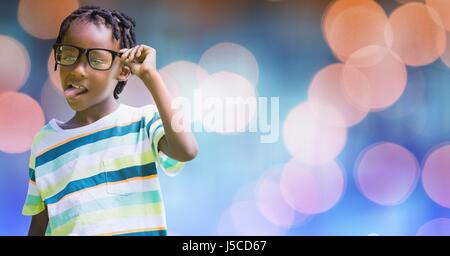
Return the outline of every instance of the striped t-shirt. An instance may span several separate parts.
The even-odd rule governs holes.
[[[155,104],[137,108],[121,104],[115,111],[89,125],[72,129],[62,129],[58,120],[53,119],[36,134],[30,152],[28,192],[23,210],[23,215],[35,215],[41,212],[47,207],[49,218],[46,235],[167,235],[165,212],[156,165],[170,176],[177,174],[182,168],[184,164],[165,155],[162,151],[158,151],[158,143],[165,133]]]

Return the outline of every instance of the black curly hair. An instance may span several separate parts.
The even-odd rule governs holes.
[[[120,48],[131,48],[136,46],[135,28],[136,24],[134,19],[123,13],[114,10],[110,10],[96,6],[82,6],[65,18],[60,27],[59,33],[55,43],[61,43],[64,36],[73,21],[77,20],[96,23],[96,24],[100,23],[112,28],[113,36],[115,39],[120,41]],[[119,81],[114,90],[114,98],[118,100],[120,94],[123,90],[127,82],[128,81]],[[56,69],[56,63],[55,65],[55,71]]]

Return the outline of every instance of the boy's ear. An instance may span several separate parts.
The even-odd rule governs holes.
[[[120,81],[127,81],[130,75],[131,75],[131,71],[129,67],[125,65],[121,65],[118,76],[117,75],[117,80]]]

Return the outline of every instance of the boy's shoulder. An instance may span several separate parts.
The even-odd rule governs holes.
[[[34,136],[32,140],[31,150],[36,152],[37,151],[38,151],[40,147],[39,146],[48,136],[52,136],[50,135],[56,132],[55,131],[50,124],[50,122],[47,122]]]

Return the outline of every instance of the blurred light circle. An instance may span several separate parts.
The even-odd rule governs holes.
[[[43,126],[45,121],[44,114],[39,104],[33,99],[27,95],[15,92],[5,92],[0,95],[0,150],[9,153],[22,153],[29,150],[31,147],[32,141],[35,135]]]
[[[323,17],[322,26],[326,40],[336,57],[345,62],[354,52],[366,46],[375,45],[389,47],[392,39],[389,35],[388,19],[382,7],[374,1],[370,0],[342,0],[332,2],[327,8]]]
[[[64,96],[60,95],[49,80],[47,80],[42,88],[41,93],[40,100],[40,104],[43,110],[48,121],[52,119],[56,119],[64,122],[70,120],[74,116],[75,112],[71,109],[66,100]]]
[[[52,39],[57,37],[59,32],[60,26],[65,17],[78,8],[79,4],[78,0],[67,0],[62,3],[60,0],[42,0],[38,1],[32,0],[20,0],[18,8],[18,20],[23,29],[31,35],[40,39]]]
[[[339,113],[331,108],[321,107],[322,111],[315,111],[317,106],[312,107],[308,102],[299,105],[292,109],[288,114],[283,126],[283,140],[288,151],[294,158],[303,163],[310,165],[320,165],[331,161],[339,155],[345,145],[347,137],[347,129],[339,125],[330,125],[331,122],[338,123],[340,122],[331,120],[342,120]]]
[[[370,46],[356,51],[349,59],[343,71],[343,79],[347,81],[351,80],[354,72],[354,68],[357,68],[367,79],[369,83],[369,89],[370,101],[367,100],[361,97],[362,93],[358,90],[353,90],[348,86],[352,83],[344,83],[344,90],[348,99],[361,108],[366,107],[370,107],[372,111],[378,111],[388,107],[395,103],[401,96],[405,89],[407,82],[407,72],[405,64],[401,61],[395,53],[386,48],[375,46]],[[376,62],[370,61],[362,61],[360,56],[366,54],[363,52],[369,52],[368,54],[375,52],[384,53],[382,54],[377,54]],[[371,102],[369,106],[365,105]]]
[[[439,16],[440,20],[441,20],[444,27],[447,31],[450,31],[450,1],[446,0],[426,0],[426,4],[434,10]]]
[[[402,203],[409,197],[416,186],[419,178],[419,166],[415,157],[411,152],[399,145],[391,143],[383,142],[371,146],[366,149],[360,154],[356,164],[355,173],[355,180],[362,194],[370,200],[378,204],[385,205],[396,205]]]
[[[234,202],[230,209],[232,222],[239,234],[244,235],[272,236],[276,236],[281,235],[281,230],[275,225],[271,223],[267,220],[261,215],[255,202],[253,201],[241,201],[237,202]]]
[[[238,74],[227,72],[218,72],[209,76],[200,83],[200,96],[195,98],[201,102],[193,102],[202,108],[195,114],[196,118],[202,121],[204,127],[209,131],[213,131],[219,133],[230,133],[243,132],[247,126],[253,119],[256,113],[257,105],[257,99],[255,87],[249,81]]]
[[[344,192],[345,184],[344,174],[341,166],[334,161],[323,165],[313,167],[304,165],[292,158],[284,167],[280,180],[280,184],[283,197],[289,205],[300,213],[309,214],[317,214],[325,212],[329,210],[337,204]]]
[[[144,83],[139,77],[133,75],[129,77],[129,78],[123,90],[119,95],[119,102],[130,106],[137,107],[145,106],[154,102],[152,96],[150,92]]]
[[[200,88],[200,83],[209,76],[207,71],[200,66],[194,63],[186,61],[175,61],[163,67],[159,72],[162,78],[169,90],[173,98],[172,105],[177,111],[182,111],[183,120],[191,123],[195,121],[201,121],[199,120],[195,120],[195,110],[191,111],[195,108],[195,103],[200,104],[201,102],[195,100],[196,91]]]
[[[11,91],[17,91],[24,85],[28,78],[30,70],[30,58],[28,52],[22,44],[16,40],[8,36],[0,35],[0,92]]]
[[[201,81],[208,77],[208,73],[205,69],[198,65],[194,63],[186,61],[175,61],[163,67],[159,72],[173,97],[187,97],[192,103],[194,94],[194,90],[199,87]]]
[[[446,218],[436,218],[426,223],[420,227],[416,234],[418,236],[450,236],[450,219]]]
[[[450,160],[449,156],[450,152],[450,145],[444,145],[430,151],[426,158],[425,163],[423,169],[422,180],[425,191],[432,200],[443,207],[450,208]]]
[[[280,183],[280,177],[282,172],[283,164],[275,168],[267,170],[257,181],[255,197],[258,208],[262,215],[268,220],[279,227],[286,228],[291,228],[295,223],[297,227],[310,219],[310,215],[303,215],[296,217],[296,212],[292,207],[285,202],[281,192]]]
[[[238,44],[226,42],[214,45],[203,53],[198,64],[211,74],[214,73],[224,71],[236,73],[242,76],[251,82],[255,86],[257,85],[259,77],[259,69],[257,61],[254,55],[246,48]]]
[[[416,113],[423,106],[425,99],[426,82],[422,71],[418,70],[410,72],[408,76],[407,86],[404,92],[401,96],[397,102],[385,110],[377,113],[380,116],[393,119],[398,118],[404,117]]]
[[[62,84],[61,82],[60,73],[59,71],[60,67],[59,65],[56,71],[54,70],[55,62],[53,50],[50,53],[49,58],[47,64],[47,66],[49,77],[51,84],[60,95],[63,96]]]
[[[446,34],[441,20],[436,11],[424,4],[420,3],[409,3],[399,7],[393,11],[389,18],[390,24],[393,34],[393,44],[392,49],[400,56],[404,63],[411,66],[420,66],[430,64],[440,57],[444,52],[446,44]]]
[[[317,106],[317,104],[327,105],[338,111],[343,118],[346,127],[352,126],[360,122],[368,113],[370,109],[367,107],[370,100],[370,85],[367,79],[357,68],[347,67],[346,73],[346,77],[343,77],[345,64],[332,64],[320,70],[314,77],[310,85],[308,93],[308,99],[312,106]],[[367,102],[365,104],[353,103],[347,96],[347,91],[351,91],[353,95],[359,95],[358,100]]]

